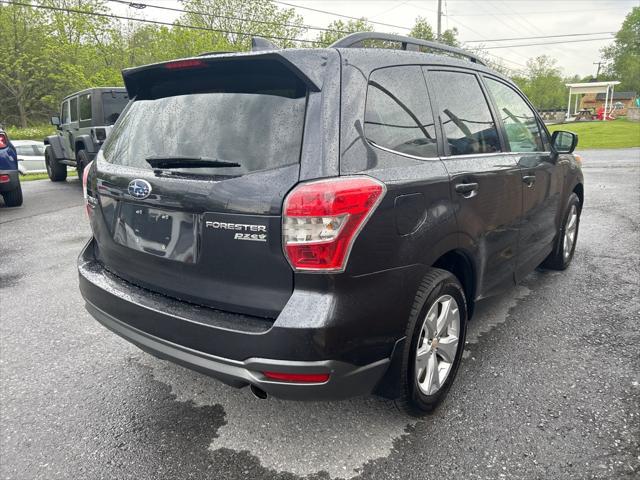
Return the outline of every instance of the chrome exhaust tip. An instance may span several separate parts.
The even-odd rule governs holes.
[[[250,388],[250,389],[252,393],[256,398],[261,399],[267,399],[268,395],[265,391],[258,387],[252,384],[251,383]]]

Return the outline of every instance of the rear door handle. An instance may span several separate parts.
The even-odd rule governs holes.
[[[470,198],[476,195],[479,187],[478,183],[462,183],[455,185],[455,189],[456,193],[462,195],[466,198]]]
[[[522,181],[530,188],[533,187],[534,183],[535,183],[536,177],[535,175],[526,175],[522,177]]]

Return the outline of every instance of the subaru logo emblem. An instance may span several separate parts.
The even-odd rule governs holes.
[[[128,190],[129,194],[135,198],[139,199],[143,199],[147,198],[150,194],[152,190],[151,184],[145,180],[139,179],[135,179],[130,182],[128,186]]]

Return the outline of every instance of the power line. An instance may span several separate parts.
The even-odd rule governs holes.
[[[592,41],[611,40],[615,37],[607,37],[603,38],[586,39],[574,40],[569,40],[552,42],[538,43],[521,44],[515,45],[507,45],[484,47],[486,49],[498,49],[519,47],[538,46],[559,44],[570,43],[587,42]]]
[[[275,3],[288,6],[293,8],[297,8],[316,12],[339,17],[345,18],[353,20],[363,20],[363,19],[369,23],[379,25],[406,30],[411,30],[411,28],[397,25],[390,24],[368,20],[363,17],[357,17],[340,14],[324,10],[303,6],[293,4],[277,0],[271,0]]]
[[[504,38],[494,39],[472,40],[465,41],[465,43],[497,42],[504,41],[526,40],[535,39],[555,38],[566,37],[584,36],[599,35],[610,34],[614,34],[617,32],[595,32],[591,33],[574,33],[570,34],[548,35],[541,36],[521,37]]]
[[[255,23],[279,26],[295,27],[303,29],[324,31],[328,32],[348,34],[353,32],[308,25],[304,24],[300,25],[292,23],[268,21],[224,15],[220,15],[204,12],[200,12],[192,10],[188,10],[172,7],[129,1],[131,0],[108,0],[109,2],[123,4],[138,9],[150,8],[189,14],[200,15],[213,18],[219,18],[233,20],[237,20]]]
[[[166,22],[155,20],[142,19],[112,14],[108,14],[99,12],[91,12],[75,9],[41,5],[24,3],[20,2],[5,0],[0,0],[0,3],[11,5],[35,8],[56,11],[109,18],[161,25],[167,26],[184,28],[197,30],[231,34],[246,36],[258,36],[261,34],[246,32],[242,32],[183,24]],[[321,42],[310,40],[270,35],[261,35],[267,38],[278,40],[291,41],[314,44],[320,44]]]

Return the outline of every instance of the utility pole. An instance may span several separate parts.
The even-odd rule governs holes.
[[[441,27],[442,7],[442,0],[438,0],[437,24],[437,35],[436,39],[439,40],[441,39]]]
[[[596,80],[597,80],[599,76],[599,71],[600,73],[601,65],[604,63],[601,61],[597,62],[593,62],[593,64],[599,66],[597,67]]]

